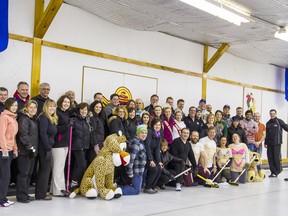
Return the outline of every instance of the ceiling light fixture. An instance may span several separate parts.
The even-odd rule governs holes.
[[[274,37],[285,41],[288,41],[288,27],[280,27],[280,28],[274,35]]]
[[[222,6],[227,6],[226,2],[219,0],[216,1],[220,4],[219,6],[211,3],[205,0],[179,0],[181,1],[192,6],[211,14],[227,21],[236,25],[240,26],[242,22],[243,23],[247,23],[251,21],[249,19],[244,17],[244,15],[242,16],[238,15],[236,12],[240,13],[239,12],[239,7],[238,7],[234,9],[233,6],[234,5],[229,5],[229,9],[236,11],[234,12],[236,13],[229,11],[231,10],[226,9]]]

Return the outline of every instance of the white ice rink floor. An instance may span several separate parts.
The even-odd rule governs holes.
[[[152,195],[142,193],[137,196],[123,196],[118,199],[107,201],[98,198],[94,200],[89,200],[80,196],[73,199],[54,197],[52,201],[34,201],[27,204],[17,203],[14,196],[10,199],[16,203],[8,208],[0,208],[0,216],[82,216],[117,216],[143,215],[176,216],[194,215],[201,216],[219,215],[223,216],[227,215],[232,216],[265,216],[288,216],[288,182],[283,179],[288,176],[288,170],[286,169],[276,178],[266,178],[262,183],[248,183],[237,186],[221,186],[218,188],[208,188],[201,186],[187,188],[183,187],[181,192],[176,192],[174,188],[168,187],[164,190]],[[266,175],[270,175],[269,170]]]

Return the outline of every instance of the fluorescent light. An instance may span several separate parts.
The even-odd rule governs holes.
[[[181,1],[192,6],[209,13],[220,18],[239,26],[242,24],[240,23],[246,23],[250,22],[249,20],[244,17],[240,16],[239,15],[228,10],[222,7],[220,7],[205,0],[179,0]]]
[[[282,40],[287,41],[288,41],[288,36],[287,27],[281,27],[280,30],[275,33],[274,36],[275,37]]]

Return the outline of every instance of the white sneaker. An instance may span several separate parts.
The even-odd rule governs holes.
[[[176,183],[176,191],[181,191],[182,189],[181,188],[181,184],[180,183]]]
[[[7,201],[6,203],[0,204],[0,207],[9,207],[10,205]]]
[[[14,203],[14,202],[9,200],[6,202],[10,205],[13,205]]]

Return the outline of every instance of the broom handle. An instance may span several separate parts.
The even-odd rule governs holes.
[[[230,157],[224,165],[214,177],[212,180],[213,183],[215,180],[219,175],[225,168],[231,160]]]
[[[234,181],[235,182],[237,182],[242,175],[247,169],[245,167],[242,171]],[[255,160],[256,156],[253,156],[253,157],[249,163],[249,167],[254,160]]]
[[[180,173],[173,177],[175,177],[175,179],[180,176],[189,171],[190,169],[191,171],[191,167],[187,169]]]
[[[72,133],[73,129],[71,124],[70,129],[69,140],[68,155],[68,163],[67,176],[66,187],[66,191],[69,191],[70,174],[71,158],[72,142]]]

